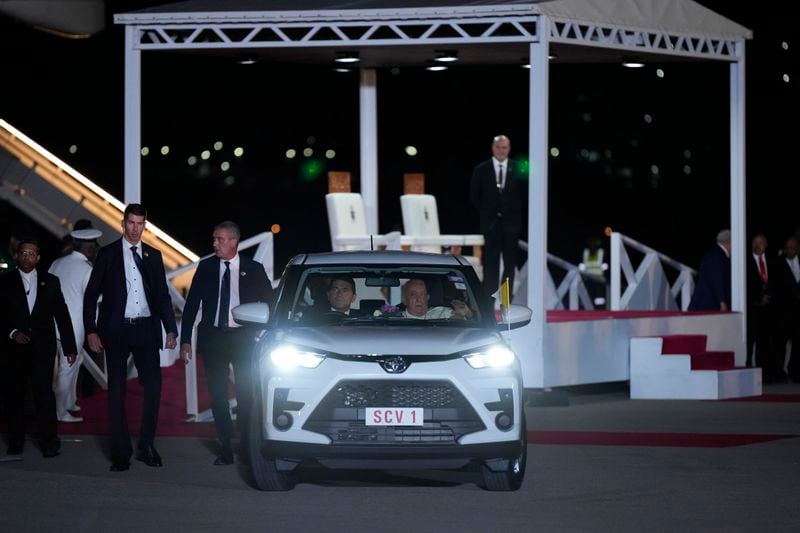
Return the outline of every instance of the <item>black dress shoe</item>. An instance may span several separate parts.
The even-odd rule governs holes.
[[[234,464],[234,458],[232,453],[228,454],[224,453],[218,456],[217,456],[213,463],[214,466],[230,465]]]
[[[44,458],[51,458],[55,457],[59,455],[59,449],[55,448],[45,448],[42,453]]]
[[[7,449],[7,455],[21,455],[23,452],[24,446],[22,445],[9,445]]]
[[[54,438],[42,443],[41,449],[44,458],[51,458],[55,457],[59,455],[60,445],[60,441],[58,438]]]
[[[130,466],[130,463],[127,459],[123,461],[116,461],[112,463],[109,469],[112,472],[120,472],[129,470]]]
[[[136,459],[143,462],[147,465],[153,467],[162,467],[163,463],[160,456],[153,446],[151,446],[146,448],[140,449]]]

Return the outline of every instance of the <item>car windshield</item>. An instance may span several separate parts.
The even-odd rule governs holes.
[[[474,327],[481,319],[475,293],[463,273],[456,269],[442,268],[377,268],[361,267],[345,268],[338,266],[329,268],[318,267],[306,270],[299,280],[288,317],[290,321],[302,326],[335,325],[406,324],[423,325],[445,325],[459,327]]]

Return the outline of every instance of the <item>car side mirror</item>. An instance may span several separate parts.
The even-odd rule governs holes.
[[[497,326],[498,330],[504,330],[509,329],[509,322],[510,324],[510,329],[516,329],[524,326],[530,323],[532,315],[532,311],[529,307],[513,304],[511,304],[505,318],[500,311],[496,311],[497,321]]]
[[[250,325],[263,326],[269,321],[269,304],[262,302],[256,302],[243,304],[233,308],[232,313],[235,322],[244,326]]]

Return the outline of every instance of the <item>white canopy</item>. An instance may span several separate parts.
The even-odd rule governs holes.
[[[460,64],[512,64],[530,60],[529,153],[530,163],[528,236],[529,244],[527,303],[534,311],[531,323],[522,334],[534,366],[544,359],[547,251],[549,78],[550,60],[579,62],[618,61],[628,55],[651,55],[662,61],[721,61],[729,63],[731,208],[732,254],[732,309],[741,313],[743,332],[745,321],[745,146],[744,41],[752,37],[751,31],[690,0],[553,0],[547,1],[483,0],[460,2],[452,0],[417,1],[389,0],[303,0],[191,0],[114,16],[117,23],[126,25],[126,95],[125,202],[140,200],[140,96],[141,52],[152,50],[229,50],[233,54],[244,50],[277,61],[330,64],[341,49],[359,52],[361,59],[360,112],[361,186],[370,232],[378,233],[377,108],[376,66],[425,65],[440,47],[458,48]]]

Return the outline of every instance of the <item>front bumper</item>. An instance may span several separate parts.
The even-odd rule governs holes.
[[[371,456],[380,459],[398,460],[405,457],[462,458],[514,457],[523,438],[520,434],[521,382],[517,366],[500,369],[473,369],[462,359],[414,363],[403,374],[388,374],[377,363],[366,361],[344,361],[327,359],[316,369],[296,369],[279,372],[263,360],[261,370],[261,405],[266,406],[261,421],[266,453],[271,457],[315,458],[334,457],[346,459]],[[425,426],[365,426],[365,407],[416,407],[424,409]],[[509,416],[509,423],[501,428],[497,418],[502,412]]]

